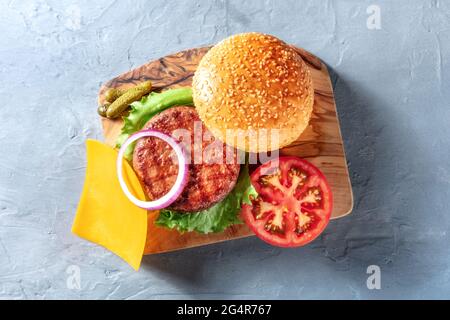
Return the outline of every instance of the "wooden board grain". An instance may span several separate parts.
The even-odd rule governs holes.
[[[315,93],[313,114],[309,126],[301,136],[291,145],[281,150],[281,155],[295,155],[309,160],[321,169],[330,183],[334,197],[334,207],[331,218],[340,218],[351,212],[353,205],[353,200],[350,182],[331,83],[327,69],[320,59],[300,48],[295,48],[307,63],[312,75]],[[105,83],[101,88],[99,94],[99,103],[104,103],[104,93],[109,88],[126,88],[147,80],[151,80],[157,90],[187,86],[191,85],[193,75],[200,60],[210,47],[188,49],[187,50],[160,58],[121,75]],[[245,225],[236,225],[229,228],[224,233],[203,235],[192,232],[181,234],[176,231],[154,226],[153,222],[157,216],[157,212],[149,212],[147,241],[145,249],[145,254],[165,252],[249,236],[253,234]],[[102,125],[106,143],[113,146],[122,126],[122,120],[111,120],[102,118]]]

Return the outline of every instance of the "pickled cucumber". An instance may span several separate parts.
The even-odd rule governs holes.
[[[100,116],[105,117],[106,117],[107,110],[110,104],[111,103],[106,103],[102,105],[99,105],[97,111],[97,112]]]
[[[126,92],[126,90],[119,89],[115,88],[109,88],[105,93],[105,100],[110,103],[113,103],[115,100]]]
[[[152,84],[151,81],[146,81],[134,87],[129,89],[114,101],[108,108],[105,115],[109,118],[116,118],[120,116],[128,107],[132,102],[140,100],[142,97],[150,92],[152,88]]]

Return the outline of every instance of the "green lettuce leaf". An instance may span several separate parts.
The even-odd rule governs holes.
[[[191,213],[178,212],[174,210],[164,209],[160,210],[160,214],[155,223],[156,225],[178,230],[180,232],[185,232],[194,231],[205,234],[222,232],[228,227],[234,224],[241,224],[242,222],[239,217],[239,214],[242,203],[250,203],[249,197],[257,193],[251,184],[248,169],[248,165],[243,165],[237,182],[233,190],[220,202],[208,209]]]
[[[148,96],[144,96],[140,101],[133,102],[131,105],[131,110],[128,115],[123,118],[124,122],[121,132],[116,142],[116,147],[120,148],[123,143],[127,140],[129,136],[143,128],[147,121],[160,112],[170,107],[177,105],[193,105],[192,90],[189,86],[184,88],[172,89],[159,93],[151,92]],[[134,143],[126,151],[124,156],[127,160],[131,161],[134,148]]]

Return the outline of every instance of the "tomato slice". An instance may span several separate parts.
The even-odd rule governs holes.
[[[305,160],[294,156],[283,156],[263,164],[254,171],[251,176],[251,182],[258,194],[256,198],[251,199],[252,205],[244,204],[241,213],[246,224],[253,230],[258,237],[272,245],[283,247],[293,247],[302,246],[314,240],[326,227],[330,219],[332,208],[332,194],[329,186],[322,172],[312,164]]]

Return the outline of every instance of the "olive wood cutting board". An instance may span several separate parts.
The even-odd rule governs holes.
[[[350,213],[353,206],[352,192],[335,103],[332,86],[327,68],[320,59],[300,48],[294,47],[307,64],[311,71],[315,93],[313,113],[309,126],[305,131],[295,142],[281,150],[281,155],[293,155],[305,158],[315,164],[325,175],[331,186],[334,198],[332,218],[340,218]],[[161,90],[187,86],[191,86],[192,77],[200,60],[210,47],[203,47],[186,50],[151,61],[135,69],[125,73],[103,84],[99,93],[99,104],[104,103],[104,93],[109,88],[125,88],[133,86],[143,81],[151,80],[156,90]],[[253,235],[252,231],[244,224],[231,226],[224,233],[203,235],[193,232],[181,234],[177,231],[155,226],[153,222],[157,216],[158,212],[148,212],[148,228],[145,254],[159,253],[209,244]],[[106,143],[113,146],[122,126],[122,120],[110,120],[102,117],[103,131]]]

